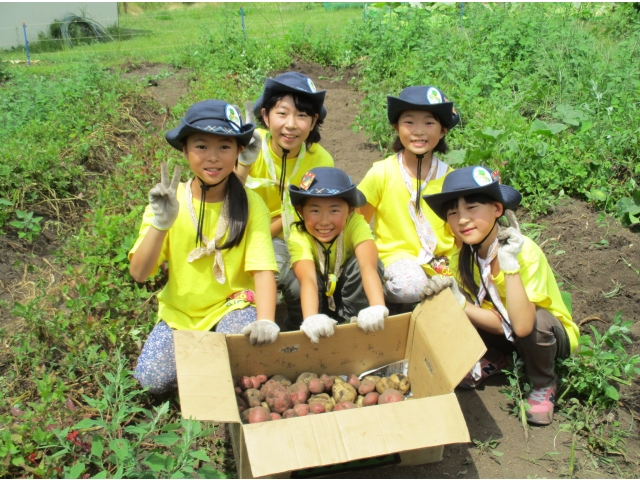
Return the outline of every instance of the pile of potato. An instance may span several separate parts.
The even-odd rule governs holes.
[[[322,374],[319,378],[315,373],[304,372],[300,375],[294,383],[282,375],[274,375],[269,379],[264,375],[237,378],[235,382],[236,399],[243,423],[256,423],[310,415],[402,401],[410,390],[410,379],[402,374],[393,374],[388,377],[369,375],[360,380],[356,374],[350,374],[345,382],[340,376]]]

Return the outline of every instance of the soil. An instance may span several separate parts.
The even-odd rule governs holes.
[[[540,225],[540,235],[537,240],[545,252],[562,288],[572,293],[574,318],[588,334],[590,324],[602,332],[608,328],[617,312],[621,310],[624,320],[633,320],[633,344],[628,347],[629,353],[639,353],[640,322],[640,238],[610,217],[602,218],[584,202],[567,199],[558,204],[554,211],[537,219],[527,219],[526,212],[520,212],[521,221]],[[470,438],[483,442],[498,441],[495,454],[472,443],[445,446],[442,462],[414,467],[391,467],[348,473],[351,478],[496,478],[555,477],[568,475],[570,437],[559,430],[559,421],[545,428],[530,428],[528,441],[517,419],[509,413],[512,406],[500,390],[507,378],[498,374],[476,390],[457,390],[456,394],[469,428]],[[350,88],[349,83],[356,75],[355,71],[340,72],[331,68],[297,62],[290,67],[310,76],[318,88],[327,90],[325,103],[328,113],[322,131],[322,145],[333,155],[336,165],[349,173],[354,182],[360,182],[373,162],[383,158],[383,154],[359,131],[351,130],[363,96]],[[55,231],[45,229],[33,247],[20,240],[10,227],[7,234],[0,236],[0,299],[11,303],[33,297],[32,285],[37,280],[27,267],[28,263],[47,267],[50,254],[60,245]],[[618,457],[608,457],[623,470],[615,471],[612,462],[607,465],[581,446],[576,452],[575,475],[583,478],[628,476],[637,477],[639,456],[638,429],[632,418],[640,416],[640,384],[637,380],[631,387],[621,387],[622,396],[617,418],[622,428],[632,428],[633,436],[627,441],[628,463]],[[150,96],[162,106],[173,107],[188,90],[191,72],[174,69],[168,65],[144,63],[126,65],[123,77],[147,82]],[[7,332],[21,324],[10,313],[10,309],[0,308],[0,327]],[[165,129],[166,115],[158,114],[152,120],[159,132]],[[57,273],[49,268],[52,281],[56,281]]]

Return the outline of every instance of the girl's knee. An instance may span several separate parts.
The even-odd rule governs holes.
[[[217,333],[230,334],[241,334],[244,327],[256,321],[257,317],[257,310],[253,307],[247,307],[240,310],[235,310],[223,316],[219,323],[216,325],[215,330]]]
[[[427,281],[427,275],[419,264],[413,260],[409,259],[403,259],[389,265],[385,270],[385,276],[387,279],[383,285],[386,300],[393,303],[416,303],[420,301],[419,295],[425,286]]]

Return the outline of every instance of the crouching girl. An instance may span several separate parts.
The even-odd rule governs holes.
[[[488,353],[461,383],[462,387],[473,388],[489,376],[500,371],[507,363],[505,355],[516,350],[524,361],[526,374],[533,386],[527,400],[530,407],[526,413],[530,423],[546,425],[552,422],[557,380],[554,368],[556,359],[566,358],[577,347],[579,331],[563,301],[554,275],[542,250],[529,238],[521,235],[512,211],[521,201],[521,194],[510,186],[502,185],[485,167],[477,166],[453,171],[445,179],[441,193],[424,196],[425,201],[440,218],[447,221],[454,235],[463,244],[460,253],[452,257],[450,266],[455,278],[435,276],[429,280],[422,294],[428,296],[450,286],[456,298],[488,347]],[[503,229],[497,221],[506,211],[511,226]],[[462,286],[463,292],[458,291],[458,283]]]
[[[318,167],[309,171],[303,176],[300,186],[290,185],[289,192],[292,204],[301,219],[292,230],[288,242],[291,259],[292,269],[284,279],[283,293],[288,310],[287,329],[292,330],[302,329],[314,343],[318,343],[319,338],[333,335],[335,325],[339,322],[356,322],[365,331],[375,331],[383,328],[388,311],[385,306],[381,280],[384,268],[378,258],[378,252],[369,227],[362,216],[353,211],[366,203],[366,199],[342,170],[330,167]]]

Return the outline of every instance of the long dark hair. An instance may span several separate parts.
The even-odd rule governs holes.
[[[463,288],[476,298],[479,291],[479,286],[475,283],[474,272],[475,268],[478,267],[472,246],[463,242],[459,255],[458,269]],[[462,197],[468,203],[476,203],[485,204],[495,202],[496,200],[482,193],[478,193]],[[451,210],[458,207],[459,197],[448,201],[443,204],[443,211],[447,213]]]
[[[433,153],[439,153],[446,154],[449,150],[446,140],[446,134],[440,140],[436,146],[433,150]],[[396,136],[392,143],[391,147],[394,153],[397,153],[405,148],[400,139],[399,136]],[[435,113],[431,112],[436,120],[442,125],[439,117]],[[393,126],[397,126],[397,122]]]
[[[233,171],[228,177],[225,195],[225,200],[228,199],[229,209],[229,231],[227,241],[222,245],[217,248],[221,249],[229,249],[239,245],[241,242],[245,233],[249,214],[247,193],[242,183]]]
[[[324,120],[320,118],[321,114],[321,108],[319,109],[316,103],[312,102],[306,95],[288,92],[278,92],[264,99],[263,103],[263,107],[266,111],[267,115],[274,106],[283,98],[288,95],[291,95],[294,101],[295,108],[299,111],[304,112],[312,117],[318,116],[316,123],[305,141],[306,148],[310,149],[312,144],[320,142],[321,137],[319,129]],[[258,121],[264,128],[268,130],[268,128],[263,119],[262,115],[259,115]]]

